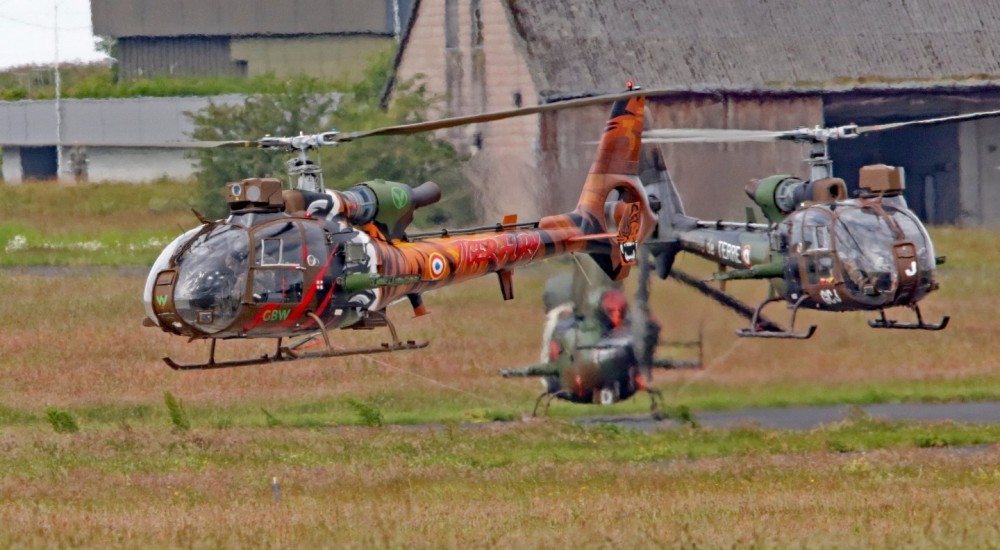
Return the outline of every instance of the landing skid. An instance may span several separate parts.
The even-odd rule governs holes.
[[[661,407],[663,400],[662,392],[659,389],[646,387],[645,390],[649,395],[651,400],[650,413],[653,420],[660,421],[668,419],[669,415]],[[548,410],[553,400],[557,398],[570,396],[565,390],[560,390],[552,393],[546,391],[539,395],[536,401],[532,414],[533,418],[538,416],[538,408],[542,401],[547,398],[542,414],[547,416]]]
[[[282,346],[282,338],[277,338],[277,347],[274,354],[249,359],[219,362],[215,361],[216,338],[211,339],[209,358],[207,362],[198,364],[179,364],[167,356],[162,359],[173,370],[205,370],[270,364],[308,359],[384,353],[425,348],[429,345],[428,341],[417,342],[412,340],[400,341],[393,325],[382,312],[368,312],[381,316],[390,330],[392,341],[376,346],[336,350],[331,345],[326,327],[316,314],[308,313],[321,329],[318,333],[307,337],[291,346]],[[312,352],[303,352],[298,350],[304,345],[315,338],[317,334],[322,335],[326,350]]]
[[[669,417],[668,413],[661,409],[661,407],[663,400],[662,392],[656,388],[650,388],[648,387],[644,390],[649,394],[651,402],[650,409],[650,414],[653,420],[660,421],[668,419]]]
[[[566,396],[570,395],[564,390],[560,390],[553,393],[547,391],[542,393],[537,399],[533,410],[532,417],[538,417],[538,408],[543,399],[547,397],[548,398],[542,413],[547,416],[548,410],[552,400],[558,397]]]
[[[893,329],[925,330],[932,331],[938,331],[946,328],[950,320],[950,316],[944,316],[940,322],[935,324],[931,323],[926,323],[923,319],[919,307],[915,305],[912,308],[915,312],[917,319],[917,323],[901,323],[895,320],[887,319],[886,315],[884,310],[880,310],[880,319],[872,319],[868,321],[870,327],[874,328]]]
[[[811,325],[803,332],[794,332],[794,326],[797,312],[800,306],[807,297],[803,295],[793,306],[790,322],[790,330],[784,330],[779,326],[771,324],[775,329],[763,325],[758,321],[761,317],[760,313],[765,306],[774,302],[785,301],[780,297],[772,297],[765,300],[755,309],[751,321],[751,327],[737,330],[736,334],[740,337],[771,338],[782,339],[808,339],[815,333],[816,325]]]

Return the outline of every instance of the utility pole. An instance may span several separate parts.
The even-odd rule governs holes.
[[[399,0],[392,0],[393,17],[394,31],[394,37],[398,44],[400,40],[401,30],[401,24],[399,8]]]
[[[54,25],[53,29],[55,50],[54,69],[55,103],[56,133],[56,158],[57,162],[56,171],[56,180],[61,181],[62,155],[61,85],[61,81],[59,65],[59,41],[58,10],[62,0],[54,2]]]

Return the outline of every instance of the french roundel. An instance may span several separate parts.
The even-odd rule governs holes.
[[[440,253],[431,253],[428,258],[428,268],[431,279],[440,279],[445,273],[447,265],[445,258]]]

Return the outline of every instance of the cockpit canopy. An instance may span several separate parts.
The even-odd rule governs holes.
[[[829,284],[842,279],[845,288],[856,301],[874,306],[889,303],[894,299],[900,279],[898,249],[906,243],[912,243],[915,254],[915,268],[922,278],[917,283],[921,288],[930,286],[930,280],[935,264],[933,245],[923,226],[908,209],[898,207],[887,201],[848,201],[813,205],[795,212],[782,223],[781,231],[801,264],[801,282],[804,287]]]
[[[241,301],[246,289],[249,264],[249,235],[242,226],[221,224],[196,238],[176,259],[178,274],[173,297],[176,311],[187,324],[198,327],[208,333],[215,333],[229,326],[239,315]]]
[[[261,327],[253,321],[255,314],[281,309],[279,316],[272,313],[263,316],[266,322],[286,314],[305,300],[319,304],[316,292],[309,292],[305,280],[316,280],[322,271],[332,278],[336,276],[327,264],[331,261],[326,233],[320,222],[290,217],[280,213],[250,213],[232,216],[228,221],[204,225],[179,237],[161,253],[150,273],[144,294],[148,319],[167,330],[190,336],[241,337],[254,326],[260,334],[283,330],[280,323],[269,323]],[[325,289],[326,284],[317,284],[316,288]],[[244,322],[236,322],[245,316]]]

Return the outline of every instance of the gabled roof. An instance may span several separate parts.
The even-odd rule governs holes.
[[[1000,84],[1000,2],[993,0],[579,0],[568,1],[504,0],[515,33],[520,35],[541,96],[551,98],[620,90],[628,79],[646,87],[694,91],[793,92],[835,91],[855,89],[962,87]]]

